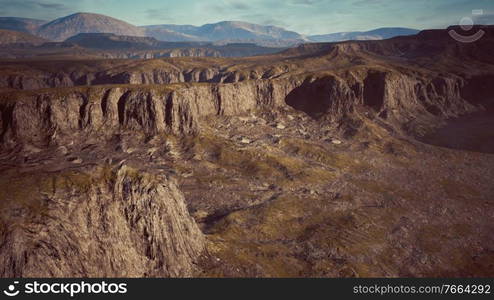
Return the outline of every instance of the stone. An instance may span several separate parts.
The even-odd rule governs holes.
[[[199,210],[197,211],[193,213],[192,212],[192,217],[197,220],[203,220],[207,218],[209,214],[208,213],[208,212],[203,210]]]
[[[128,154],[131,154],[137,150],[134,148],[127,148],[124,152]]]
[[[58,152],[63,155],[65,155],[69,152],[68,151],[67,147],[63,146],[61,146],[57,148],[57,152]]]
[[[84,161],[81,158],[77,157],[70,157],[69,156],[68,161],[75,164],[80,164]]]

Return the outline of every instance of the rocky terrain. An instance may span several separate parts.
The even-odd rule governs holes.
[[[241,57],[277,53],[287,48],[264,47],[247,43],[235,43],[223,45],[215,45],[211,43],[199,42],[166,42],[158,41],[153,38],[133,36],[124,36],[102,33],[89,33],[79,34],[68,39],[64,42],[52,42],[24,33],[4,30],[0,30],[0,58],[7,59],[31,59],[36,58],[46,60],[53,59],[58,60],[62,58],[74,60],[89,59],[148,59],[170,57]]]
[[[381,277],[492,276],[494,272],[494,205],[494,150],[492,143],[494,92],[493,28],[483,27],[487,34],[474,44],[461,44],[450,38],[446,30],[423,31],[417,35],[386,40],[301,45],[278,54],[239,58],[177,58],[142,60],[86,59],[4,60],[0,74],[0,206],[0,248],[3,277],[56,276],[79,276],[336,277]]]
[[[65,43],[47,43],[37,46],[30,44],[23,43],[21,44],[11,44],[0,46],[0,59],[37,59],[46,61],[52,59],[58,60],[62,59],[66,60],[74,60],[78,61],[83,60],[120,59],[152,59],[182,57],[236,57],[253,56],[274,53],[284,50],[279,48],[269,48],[257,46],[253,44],[231,44],[220,46],[209,45],[199,46],[190,46],[174,48],[167,47],[160,49],[137,49],[134,47],[126,49],[94,49],[81,47],[75,44]]]

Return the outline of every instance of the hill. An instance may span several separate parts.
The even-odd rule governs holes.
[[[18,44],[39,45],[49,41],[33,35],[27,33],[9,30],[6,30],[0,29],[0,45],[6,46],[4,45]]]
[[[28,33],[34,34],[37,30],[42,24],[46,23],[46,21],[35,19],[26,18],[8,17],[0,17],[0,29],[10,30]]]
[[[177,38],[172,35],[164,36],[159,35],[160,32],[173,32],[181,34],[182,40],[197,41],[210,41],[214,42],[223,41],[224,43],[231,42],[255,42],[259,44],[273,43],[273,41],[277,41],[279,46],[293,45],[307,40],[304,36],[298,33],[274,26],[265,26],[251,23],[236,21],[225,21],[201,26],[185,25],[172,25],[168,24],[148,26],[144,27],[150,35],[159,39],[166,38],[170,40]]]
[[[112,33],[81,33],[69,38],[64,42],[75,44],[85,48],[102,49],[142,49],[159,48],[160,42],[155,39],[151,37],[131,36],[120,35],[116,35]]]
[[[88,13],[77,13],[63,18],[57,19],[41,26],[37,32],[37,34],[41,37],[56,41],[63,41],[68,38],[81,33],[112,33],[120,35],[139,36],[145,36],[145,31],[143,29],[117,19],[103,15]]]

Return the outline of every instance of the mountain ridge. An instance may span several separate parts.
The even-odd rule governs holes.
[[[7,45],[18,44],[39,45],[49,41],[34,35],[28,33],[17,31],[0,29],[0,45],[4,46]]]
[[[344,32],[320,35],[305,35],[273,25],[263,25],[241,21],[223,21],[205,24],[200,26],[189,25],[161,24],[141,26],[136,26],[127,22],[102,14],[79,12],[50,21],[11,17],[0,17],[0,29],[12,30],[34,34],[42,38],[59,42],[63,41],[80,33],[112,33],[118,35],[129,36],[152,37],[160,41],[173,42],[212,42],[222,45],[229,43],[255,43],[261,46],[274,47],[287,47],[308,42],[332,42],[353,39],[357,40],[390,38],[399,35],[406,35],[417,33],[416,29],[387,27],[366,31]]]
[[[26,33],[35,34],[38,27],[46,23],[47,21],[36,19],[27,18],[11,17],[0,17],[0,29],[10,30],[22,32]]]
[[[168,29],[168,30],[190,35],[194,35],[207,38],[209,40],[215,41],[227,38],[232,39],[231,35],[225,36],[229,33],[233,33],[241,35],[239,38],[249,38],[256,37],[271,38],[298,39],[305,40],[304,36],[296,32],[287,30],[283,28],[271,25],[262,25],[240,21],[220,21],[222,22],[204,24],[203,26],[166,24],[159,25],[143,26],[146,28],[154,28],[158,27]]]
[[[327,34],[319,35],[312,35],[307,37],[314,42],[334,42],[350,40],[380,40],[394,37],[399,36],[404,36],[416,34],[420,32],[420,30],[410,28],[398,27],[383,27],[367,31],[359,31],[339,32]]]

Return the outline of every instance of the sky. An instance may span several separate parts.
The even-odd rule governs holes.
[[[406,27],[419,29],[440,28],[458,24],[462,18],[470,17],[480,24],[494,24],[494,0],[247,0],[95,0],[0,0],[0,16],[11,16],[51,20],[78,12],[87,12],[104,14],[137,25],[170,24],[183,24],[200,25],[228,20],[243,21],[265,25],[275,25],[304,34],[322,34],[347,31],[369,30],[381,27]],[[482,10],[483,14],[472,15],[472,10]]]

